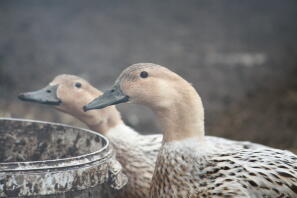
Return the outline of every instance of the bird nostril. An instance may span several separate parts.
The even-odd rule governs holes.
[[[50,93],[51,93],[51,90],[48,90],[45,92]]]

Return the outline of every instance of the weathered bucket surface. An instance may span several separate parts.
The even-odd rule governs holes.
[[[107,139],[101,135],[85,129],[81,129],[65,125],[52,123],[28,120],[0,118],[0,197],[19,197],[24,196],[31,197],[35,196],[40,197],[106,197],[102,194],[109,192],[100,184],[109,183],[113,188],[120,189],[127,181],[126,177],[121,173],[121,165],[114,159],[114,154]]]

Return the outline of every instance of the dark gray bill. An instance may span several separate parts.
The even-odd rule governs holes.
[[[101,109],[111,105],[113,105],[126,102],[129,101],[129,97],[127,95],[123,94],[119,86],[114,86],[113,89],[105,91],[102,95],[98,97],[88,104],[83,107],[84,112],[85,111],[88,111],[94,109]]]
[[[50,85],[42,89],[36,91],[23,93],[18,96],[19,99],[25,101],[34,102],[43,104],[54,105],[58,105],[62,102],[61,101],[57,96],[57,91],[58,85],[54,85],[52,86]]]

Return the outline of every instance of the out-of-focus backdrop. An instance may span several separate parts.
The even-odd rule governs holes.
[[[228,0],[217,1],[213,0],[165,1],[91,1],[61,0],[41,1],[31,0],[21,1],[0,1],[0,116],[17,117],[59,122],[82,126],[80,122],[46,106],[21,102],[16,97],[19,92],[36,90],[45,86],[58,74],[65,73],[78,75],[85,78],[98,88],[107,89],[124,68],[136,62],[152,62],[167,66],[181,75],[193,84],[202,97],[206,112],[206,126],[207,134],[242,140],[247,140],[262,143],[280,148],[297,149],[297,0],[267,0],[263,1],[253,0],[246,1]],[[159,132],[152,113],[145,107],[123,104],[119,107],[127,123],[143,133]]]

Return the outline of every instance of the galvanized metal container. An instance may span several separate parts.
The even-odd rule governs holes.
[[[0,197],[19,197],[23,196],[32,197],[62,198],[69,197],[109,197],[110,189],[108,185],[115,189],[119,189],[126,184],[127,180],[126,176],[121,173],[121,166],[115,159],[114,154],[108,140],[99,134],[86,129],[82,129],[60,124],[29,120],[0,118]]]

